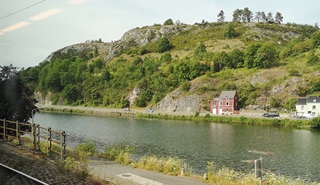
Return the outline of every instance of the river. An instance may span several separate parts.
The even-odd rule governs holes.
[[[182,159],[192,168],[195,173],[204,174],[208,161],[213,161],[215,165],[219,167],[224,166],[247,172],[253,170],[254,165],[242,161],[256,159],[263,157],[265,162],[265,168],[270,171],[278,175],[283,175],[320,181],[320,165],[319,161],[320,147],[320,131],[267,126],[253,126],[232,124],[202,123],[186,121],[135,119],[131,118],[111,117],[65,114],[43,113],[38,113],[35,117],[35,123],[45,127],[50,127],[55,130],[65,131],[67,135],[67,146],[73,147],[88,140],[95,142],[100,150],[103,150],[105,145],[116,144],[124,144],[138,147],[133,156],[139,157],[145,155],[170,156]],[[273,154],[267,155],[248,152],[251,150],[266,151]]]

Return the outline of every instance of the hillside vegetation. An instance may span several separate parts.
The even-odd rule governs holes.
[[[25,69],[20,72],[22,78],[33,91],[37,93],[37,98],[45,103],[72,105],[113,107],[119,108],[128,107],[150,107],[167,111],[186,111],[186,106],[190,110],[209,110],[209,101],[220,94],[224,90],[237,90],[240,98],[240,108],[261,107],[294,109],[296,98],[300,96],[319,95],[320,85],[320,62],[319,58],[320,32],[317,26],[291,24],[226,22],[214,23],[204,22],[200,24],[188,25],[183,24],[169,25],[156,25],[133,29],[125,33],[120,40],[106,43],[99,40],[68,46],[53,53],[43,62],[36,66]]]

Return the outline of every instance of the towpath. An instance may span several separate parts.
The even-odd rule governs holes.
[[[103,160],[92,160],[89,164],[89,169],[91,174],[95,176],[105,180],[116,184],[127,185],[204,185],[206,184],[200,181],[202,180],[198,180],[193,178],[181,176],[171,176],[156,172],[139,169],[124,165],[119,164],[113,161]]]

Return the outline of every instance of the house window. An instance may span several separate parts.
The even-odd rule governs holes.
[[[301,106],[301,110],[304,110],[304,106]]]
[[[222,106],[222,101],[220,101],[220,106]]]
[[[230,110],[227,108],[226,111],[227,112]]]
[[[314,110],[316,110],[316,105],[313,105],[312,108]]]
[[[226,105],[229,106],[229,102],[226,102]]]
[[[316,99],[313,99],[313,102],[316,102]]]

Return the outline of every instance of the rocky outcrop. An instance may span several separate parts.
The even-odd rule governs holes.
[[[120,40],[110,42],[94,41],[88,41],[84,43],[77,44],[65,47],[50,54],[43,62],[49,62],[53,60],[56,55],[61,55],[71,53],[77,54],[86,51],[92,52],[97,49],[100,57],[105,59],[105,61],[109,61],[119,53],[120,53],[127,48],[132,46],[139,47],[146,45],[147,43],[156,41],[164,36],[170,36],[178,34],[181,32],[191,29],[193,27],[190,25],[160,25],[158,26],[150,26],[142,28],[137,28],[130,30],[123,34]]]
[[[171,93],[170,93],[154,107],[152,108],[159,112],[176,113],[180,113],[189,114],[187,113],[193,114],[200,111],[201,105],[200,106],[201,101],[200,97],[196,94],[192,94],[188,95],[183,94],[181,90],[179,88]]]
[[[52,105],[51,97],[52,93],[50,92],[45,96],[42,95],[41,92],[35,92],[34,94],[36,99],[41,106],[45,106]]]

